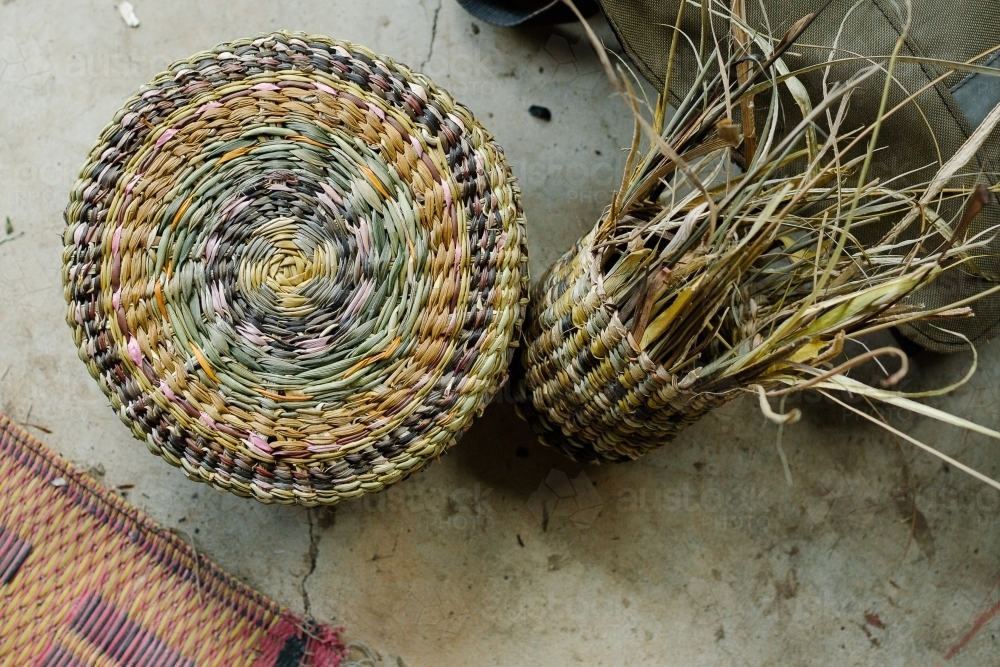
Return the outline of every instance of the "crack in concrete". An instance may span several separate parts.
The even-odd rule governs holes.
[[[308,552],[309,562],[309,568],[307,573],[303,577],[300,584],[301,593],[303,601],[304,614],[307,619],[311,619],[311,606],[309,594],[307,588],[307,581],[314,572],[317,564],[319,536],[315,533],[315,523],[312,510],[311,508],[307,510],[307,517],[309,521],[309,548]]]
[[[431,38],[427,55],[422,61],[420,65],[422,71],[432,57],[433,55],[436,38],[439,14],[444,0],[438,0],[438,1],[433,13],[432,30]]]
[[[24,235],[24,231],[21,231],[15,234],[6,236],[5,238],[0,239],[0,245],[3,245],[5,243],[10,242],[22,237]]]

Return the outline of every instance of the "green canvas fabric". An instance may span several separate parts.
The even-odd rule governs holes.
[[[968,137],[973,128],[955,97],[965,98],[972,120],[978,123],[995,102],[988,99],[993,82],[955,72],[917,97],[919,107],[912,105],[884,122],[871,174],[883,180],[895,178],[912,183],[927,181]],[[839,32],[841,56],[852,54],[876,57],[890,54],[901,32],[903,3],[886,0],[833,0],[785,57],[792,70],[826,60]],[[903,54],[964,62],[1000,44],[1000,3],[965,0],[912,0],[913,16]],[[640,73],[655,86],[662,87],[680,0],[600,0],[605,13],[620,42]],[[992,295],[974,303],[975,318],[929,322],[900,328],[906,336],[926,348],[942,353],[969,349],[962,335],[979,344],[1000,333],[1000,295]],[[911,297],[911,301],[933,307],[949,304],[1000,284],[1000,260],[991,257],[978,263],[982,276],[966,269],[950,269],[945,276]],[[671,98],[675,104],[688,92],[697,69],[697,54],[703,34],[702,9],[688,2],[680,25],[690,41],[681,38],[675,62]],[[822,2],[806,0],[746,0],[748,25],[777,37]],[[878,112],[884,78],[877,76],[868,80],[852,97],[845,129],[872,122]],[[898,63],[895,74],[898,84],[892,88],[889,108],[946,72],[936,66]],[[1000,142],[995,134],[979,152],[979,164],[971,166],[988,175],[968,178],[970,182],[994,183]],[[972,232],[1000,225],[1000,204],[994,199],[974,221]],[[818,72],[801,77],[813,100],[821,98],[822,74]],[[845,80],[865,64],[835,66],[828,80]],[[729,39],[729,25],[724,18],[715,18],[712,28],[720,41]],[[785,127],[800,121],[794,104],[785,104]],[[960,215],[961,204],[943,208],[944,216]],[[988,251],[1000,255],[1000,240],[994,240]],[[875,241],[880,233],[873,229],[863,241]],[[710,49],[712,30],[704,31]],[[767,100],[757,99],[758,109]],[[959,337],[941,329],[959,332]]]

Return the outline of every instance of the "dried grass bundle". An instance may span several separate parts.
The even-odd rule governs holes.
[[[660,446],[709,410],[748,390],[758,394],[765,414],[780,424],[797,419],[797,411],[782,416],[771,411],[766,397],[804,389],[848,389],[928,414],[928,409],[895,392],[863,386],[844,375],[849,368],[883,354],[900,357],[903,368],[885,381],[888,387],[905,374],[906,356],[892,347],[875,350],[831,368],[847,340],[910,321],[971,316],[966,302],[929,310],[907,297],[959,265],[973,266],[996,230],[971,235],[968,227],[991,193],[966,166],[1000,119],[998,106],[956,154],[928,173],[926,183],[904,186],[867,177],[878,150],[880,124],[903,106],[887,106],[905,30],[894,52],[879,58],[845,60],[860,63],[848,79],[834,82],[832,72],[846,63],[832,43],[828,65],[815,71],[790,71],[783,56],[817,15],[810,13],[779,38],[756,32],[741,19],[742,7],[713,1],[701,7],[728,22],[732,32],[706,55],[689,94],[669,118],[664,93],[652,110],[652,123],[642,117],[634,87],[605,66],[637,116],[636,132],[621,185],[596,227],[550,269],[533,292],[523,364],[528,405],[522,410],[544,442],[581,461],[627,461]],[[853,93],[874,76],[885,80],[879,114],[864,127],[845,127],[844,118]],[[823,98],[811,100],[800,80],[804,76],[822,77]],[[964,63],[947,63],[948,70],[984,70]],[[960,199],[958,217],[943,212]],[[920,91],[912,91],[904,104],[915,104]]]

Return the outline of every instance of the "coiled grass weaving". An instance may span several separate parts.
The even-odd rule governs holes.
[[[174,64],[129,99],[102,133],[80,174],[66,211],[64,277],[69,321],[82,358],[124,423],[157,454],[196,480],[265,502],[327,504],[381,489],[417,470],[456,441],[504,382],[527,302],[527,255],[519,189],[498,146],[471,113],[425,77],[357,45],[299,33],[276,32],[225,44]]]

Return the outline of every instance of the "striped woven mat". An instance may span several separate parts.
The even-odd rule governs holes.
[[[212,665],[259,667],[338,667],[346,652],[336,629],[307,623],[280,605],[235,580],[179,537],[161,527],[70,464],[0,414],[0,667],[198,667]]]

